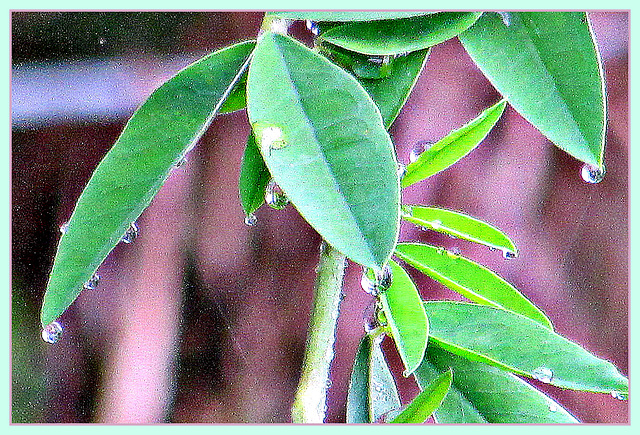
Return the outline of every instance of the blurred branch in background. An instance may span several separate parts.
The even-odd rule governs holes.
[[[116,139],[128,117],[155,87],[200,56],[234,41],[254,38],[262,13],[53,13],[19,12],[12,17],[12,422],[69,422],[136,423],[173,422],[287,422],[301,363],[320,239],[291,206],[282,211],[259,209],[257,226],[245,227],[237,193],[237,176],[248,128],[244,111],[217,118],[184,167],[178,168],[139,221],[140,237],[133,246],[119,246],[100,267],[101,283],[97,290],[84,293],[63,317],[67,334],[53,347],[39,339],[38,312],[59,236],[58,227],[69,218],[74,203],[98,162]],[[596,186],[585,184],[579,177],[580,164],[556,149],[511,109],[483,145],[454,167],[404,191],[404,201],[459,209],[495,224],[512,236],[520,250],[520,258],[508,262],[488,250],[404,227],[402,235],[453,247],[498,271],[548,313],[559,332],[628,372],[628,12],[594,12],[590,14],[605,63],[609,110],[605,180]],[[407,162],[410,149],[419,141],[438,139],[496,101],[497,95],[455,40],[435,48],[408,103],[391,131],[400,161]],[[328,405],[328,422],[344,421],[346,387],[369,297],[359,289],[360,267],[351,264],[347,270]],[[545,389],[584,422],[628,423],[628,404],[612,398],[549,388]],[[452,297],[442,286],[415,275],[424,298]],[[398,378],[401,395],[406,402],[418,392],[413,380]],[[309,38],[302,22],[291,28],[301,39]],[[391,365],[401,370],[397,357]]]

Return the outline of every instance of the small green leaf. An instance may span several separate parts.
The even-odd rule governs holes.
[[[399,227],[399,190],[394,149],[375,104],[354,77],[303,45],[283,35],[265,33],[258,44],[250,67],[247,86],[248,114],[264,160],[272,176],[304,218],[315,228],[326,241],[355,262],[380,270],[390,257],[397,239]]]
[[[432,14],[401,19],[386,20],[371,22],[355,22],[335,27],[321,34],[319,39],[351,51],[369,55],[396,55],[424,49],[443,42],[456,36],[470,27],[480,16],[483,12],[440,12]]]
[[[437,281],[475,302],[513,311],[528,317],[549,329],[553,329],[552,324],[542,311],[533,304],[514,287],[492,271],[462,256],[449,252],[443,248],[417,243],[399,243],[394,254],[420,271]]]
[[[61,237],[44,298],[41,314],[41,323],[46,326],[60,316],[82,291],[84,285],[118,242],[131,223],[137,219],[164,183],[173,168],[195,144],[204,132],[243,73],[256,42],[244,42],[213,53],[187,67],[156,90],[132,116],[117,141],[98,166],[81,195],[69,222],[67,232]]]
[[[389,423],[424,423],[441,404],[448,392],[452,382],[453,375],[451,368],[440,374],[434,381],[424,387],[422,392],[399,414]]]
[[[435,12],[415,11],[275,11],[271,12],[267,12],[267,15],[286,19],[297,20],[308,20],[322,22],[338,22],[361,21],[387,20],[400,18],[404,18],[423,15],[433,14]]]
[[[423,180],[449,167],[472,151],[489,133],[502,114],[506,105],[506,101],[502,100],[484,111],[473,120],[459,129],[452,132],[423,152],[418,159],[407,166],[407,171],[402,181],[402,187],[406,187]]]
[[[555,401],[513,374],[483,363],[471,361],[448,352],[436,346],[430,346],[423,362],[414,374],[418,383],[423,390],[434,380],[452,368],[456,374],[449,392],[441,405],[434,413],[435,421],[444,424],[479,423],[541,424],[560,423],[579,423],[574,417]]]
[[[509,12],[509,26],[505,24],[498,14],[486,13],[468,30],[459,36],[463,46],[488,79],[519,113],[557,146],[583,162],[602,167],[603,160],[606,113],[602,66],[586,12]]]
[[[448,351],[474,361],[483,362],[517,374],[537,379],[543,382],[563,388],[611,394],[628,392],[628,380],[609,362],[595,356],[578,345],[559,335],[531,319],[512,312],[488,306],[464,303],[439,301],[425,303],[425,308],[430,320],[430,338],[434,343]]]
[[[380,295],[380,299],[388,325],[397,348],[405,367],[404,376],[409,376],[419,365],[422,360],[427,346],[428,336],[428,320],[419,294],[409,275],[395,262],[389,261],[392,272],[392,282],[390,287]]]
[[[252,131],[247,138],[247,142],[242,160],[239,181],[239,192],[243,209],[246,215],[250,215],[255,211],[264,203],[265,191],[266,187],[270,180],[270,174],[265,164],[254,137]]]
[[[497,228],[485,222],[462,213],[440,208],[418,206],[416,205],[403,205],[402,208],[403,213],[402,218],[419,226],[425,228],[484,245],[494,249],[502,250],[505,256],[517,256],[517,250],[510,238]]]
[[[393,377],[389,369],[377,339],[368,335],[362,339],[358,348],[350,380],[346,406],[347,412],[346,423],[374,423],[386,414],[401,407],[401,403]]]

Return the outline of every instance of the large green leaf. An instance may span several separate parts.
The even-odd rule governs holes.
[[[521,314],[532,319],[547,328],[552,329],[552,324],[542,311],[533,304],[514,287],[495,273],[481,265],[459,255],[434,246],[416,243],[399,243],[394,254],[402,260],[451,289],[476,302],[510,310]]]
[[[417,11],[274,11],[272,12],[267,12],[267,15],[285,19],[298,20],[309,20],[321,22],[339,22],[362,21],[386,20],[432,14],[435,12]]]
[[[409,376],[419,365],[422,360],[427,346],[428,336],[428,320],[419,294],[409,275],[394,261],[389,262],[392,272],[392,282],[389,288],[380,294],[380,298],[388,326],[405,367],[404,376]]]
[[[618,395],[626,395],[628,391],[628,380],[609,362],[595,356],[578,345],[559,335],[531,319],[512,312],[488,306],[464,303],[439,301],[425,303],[425,308],[430,321],[430,338],[439,346],[451,352],[471,360],[487,363],[503,369],[563,388],[596,392]]]
[[[405,56],[401,56],[394,59],[391,64],[391,71],[387,77],[376,79],[359,78],[359,81],[369,94],[378,107],[381,113],[385,127],[389,128],[395,120],[405,103],[426,63],[429,53],[429,49],[411,52]]]
[[[445,371],[437,377],[429,384],[424,387],[422,392],[397,416],[389,423],[422,423],[426,421],[441,404],[447,394],[451,385],[453,375],[451,369]]]
[[[243,210],[247,216],[251,214],[259,208],[265,201],[265,190],[271,178],[269,171],[265,164],[252,132],[248,136],[242,160],[239,181],[239,193]]]
[[[399,224],[399,186],[393,145],[374,103],[356,79],[326,59],[286,36],[265,32],[257,46],[250,68],[247,86],[248,115],[265,162],[275,180],[301,214],[327,242],[356,262],[380,270],[389,258],[397,239]]]
[[[468,53],[490,81],[518,112],[556,145],[578,159],[592,165],[601,166],[603,161],[605,122],[606,116],[603,74],[600,60],[588,20],[585,12],[509,12],[506,25],[497,13],[485,13],[470,29],[458,36]]]
[[[414,374],[421,388],[425,389],[435,380],[452,368],[454,372],[453,384],[442,404],[435,412],[434,416],[437,422],[445,424],[470,423],[501,423],[522,424],[577,423],[578,421],[555,401],[513,374],[483,363],[471,361],[448,352],[436,346],[430,346],[423,362]]]
[[[362,339],[358,348],[350,380],[346,408],[346,423],[374,423],[386,414],[401,407],[401,403],[393,377],[389,369],[377,339],[368,334]]]
[[[352,51],[369,55],[394,55],[406,53],[431,47],[454,37],[470,27],[482,13],[478,12],[440,12],[438,13],[401,19],[394,19],[371,22],[355,22],[335,27],[321,34],[319,39]]]
[[[56,319],[73,302],[89,279],[131,224],[143,211],[163,184],[173,168],[199,139],[244,71],[255,42],[244,42],[216,52],[187,67],[155,91],[134,114],[125,127],[120,137],[98,166],[77,202],[66,232],[61,238],[50,276],[41,312],[41,321],[44,326]]]
[[[517,250],[510,238],[497,228],[485,222],[462,213],[440,208],[419,206],[415,205],[403,205],[402,208],[403,213],[402,218],[423,228],[429,229],[462,239],[482,244],[494,249],[502,250],[505,257],[517,256]]]
[[[485,138],[501,116],[506,105],[506,101],[502,100],[484,111],[476,118],[462,127],[453,131],[420,154],[417,160],[408,165],[406,173],[401,181],[402,187],[406,187],[423,180],[451,166],[469,153]]]

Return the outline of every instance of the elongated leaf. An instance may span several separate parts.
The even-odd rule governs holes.
[[[298,20],[309,20],[321,22],[339,22],[364,21],[385,20],[410,17],[431,14],[435,12],[417,11],[275,11],[266,13],[268,15],[285,19]]]
[[[130,119],[118,140],[99,165],[79,198],[65,234],[61,238],[41,310],[41,321],[44,326],[56,319],[75,299],[94,272],[117,243],[133,221],[142,213],[169,175],[172,169],[195,144],[209,124],[240,76],[254,47],[255,42],[245,42],[216,52],[187,67],[155,91]]]
[[[486,13],[470,29],[459,36],[466,50],[488,79],[519,113],[557,146],[583,162],[601,166],[603,161],[605,123],[606,115],[602,67],[586,13],[582,12],[509,12],[507,18],[508,25],[495,13]]]
[[[443,248],[417,243],[402,243],[397,246],[395,253],[402,260],[451,289],[476,302],[513,311],[528,317],[549,329],[553,329],[552,324],[542,311],[521,294],[518,290],[495,273],[481,265],[461,256],[447,251]]]
[[[242,161],[239,179],[239,192],[242,206],[246,215],[250,215],[264,203],[265,190],[270,180],[270,174],[265,164],[259,149],[255,141],[253,133],[249,133]]]
[[[419,365],[422,360],[427,346],[428,336],[428,320],[419,294],[409,275],[396,262],[390,261],[390,265],[392,272],[392,285],[379,296],[392,336],[405,367],[404,376],[409,376]]]
[[[443,233],[462,239],[482,244],[491,248],[502,250],[505,256],[517,256],[517,250],[510,238],[497,228],[485,222],[462,213],[440,208],[418,206],[416,205],[403,205],[402,208],[403,213],[402,218],[419,226]]]
[[[396,242],[399,228],[399,189],[393,144],[383,125],[378,109],[359,83],[341,68],[288,37],[266,32],[258,44],[250,67],[247,88],[249,118],[266,164],[275,180],[301,214],[327,242],[357,263],[379,270],[386,263]]]
[[[430,320],[430,339],[446,350],[471,360],[482,362],[563,388],[604,393],[617,393],[626,394],[628,390],[628,380],[609,362],[596,357],[578,345],[555,333],[536,322],[513,312],[487,306],[464,303],[439,301],[441,302],[425,302],[425,308]]]
[[[389,76],[378,79],[367,79],[361,78],[359,81],[371,97],[378,107],[381,113],[385,127],[388,129],[392,124],[400,112],[419,77],[420,73],[423,69],[427,61],[429,49],[412,52],[406,55],[395,58],[392,62]]]
[[[467,29],[481,16],[482,12],[441,12],[433,14],[392,20],[386,20],[371,22],[355,22],[335,27],[321,34],[319,39],[329,42],[334,45],[356,52],[371,55],[395,55],[425,49],[450,39]]]
[[[421,154],[418,159],[407,166],[407,171],[401,182],[403,188],[423,180],[449,167],[472,151],[488,134],[502,114],[506,105],[506,101],[502,100],[484,111],[476,118],[461,128],[450,133]]]
[[[440,374],[434,381],[424,387],[422,392],[403,410],[403,412],[393,419],[390,423],[424,423],[441,404],[448,392],[451,385],[453,376],[451,369],[449,369]]]
[[[435,412],[434,417],[438,423],[448,424],[467,423],[500,423],[523,424],[579,423],[574,417],[555,401],[513,374],[483,363],[471,361],[448,352],[436,346],[430,346],[423,362],[414,374],[421,388],[425,389],[435,380],[450,369],[454,371],[453,383],[444,401]]]
[[[368,334],[361,341],[356,356],[350,380],[346,406],[347,410],[346,423],[373,423],[394,410],[400,408],[401,403],[393,377],[388,367],[378,341]]]

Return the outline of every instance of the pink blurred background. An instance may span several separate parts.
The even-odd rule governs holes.
[[[218,117],[183,166],[174,173],[138,221],[140,236],[133,245],[118,246],[99,269],[102,280],[97,290],[83,293],[62,318],[66,335],[54,346],[39,339],[38,313],[59,235],[58,228],[70,216],[74,203],[101,157],[107,152],[135,107],[157,86],[199,56],[237,41],[255,37],[262,13],[135,14],[117,17],[106,13],[13,12],[12,17],[12,422],[185,423],[287,423],[300,369],[320,239],[291,206],[280,212],[264,207],[257,212],[258,225],[246,227],[236,188],[240,162],[249,128],[244,111]],[[559,332],[628,373],[629,258],[628,185],[629,128],[628,123],[628,12],[589,12],[605,66],[609,113],[606,155],[607,174],[603,182],[590,186],[580,178],[580,163],[556,148],[510,107],[490,136],[470,155],[446,171],[403,191],[403,202],[458,209],[496,225],[512,237],[521,255],[510,261],[486,248],[421,231],[404,222],[400,239],[426,241],[460,249],[462,254],[490,267],[522,291],[549,315]],[[500,98],[455,39],[434,48],[413,93],[391,131],[400,162],[407,162],[410,149],[421,140],[436,140],[465,123]],[[372,300],[359,287],[361,268],[351,263],[347,269],[329,397],[328,422],[344,422],[347,384],[357,344],[363,333],[363,313]],[[569,391],[536,384],[586,423],[629,423],[628,405],[609,396]],[[413,379],[403,379],[398,358],[388,338],[384,347],[396,374],[404,404],[419,392]],[[458,298],[439,284],[411,271],[425,299]],[[292,34],[307,42],[311,41],[303,22],[292,25]]]

